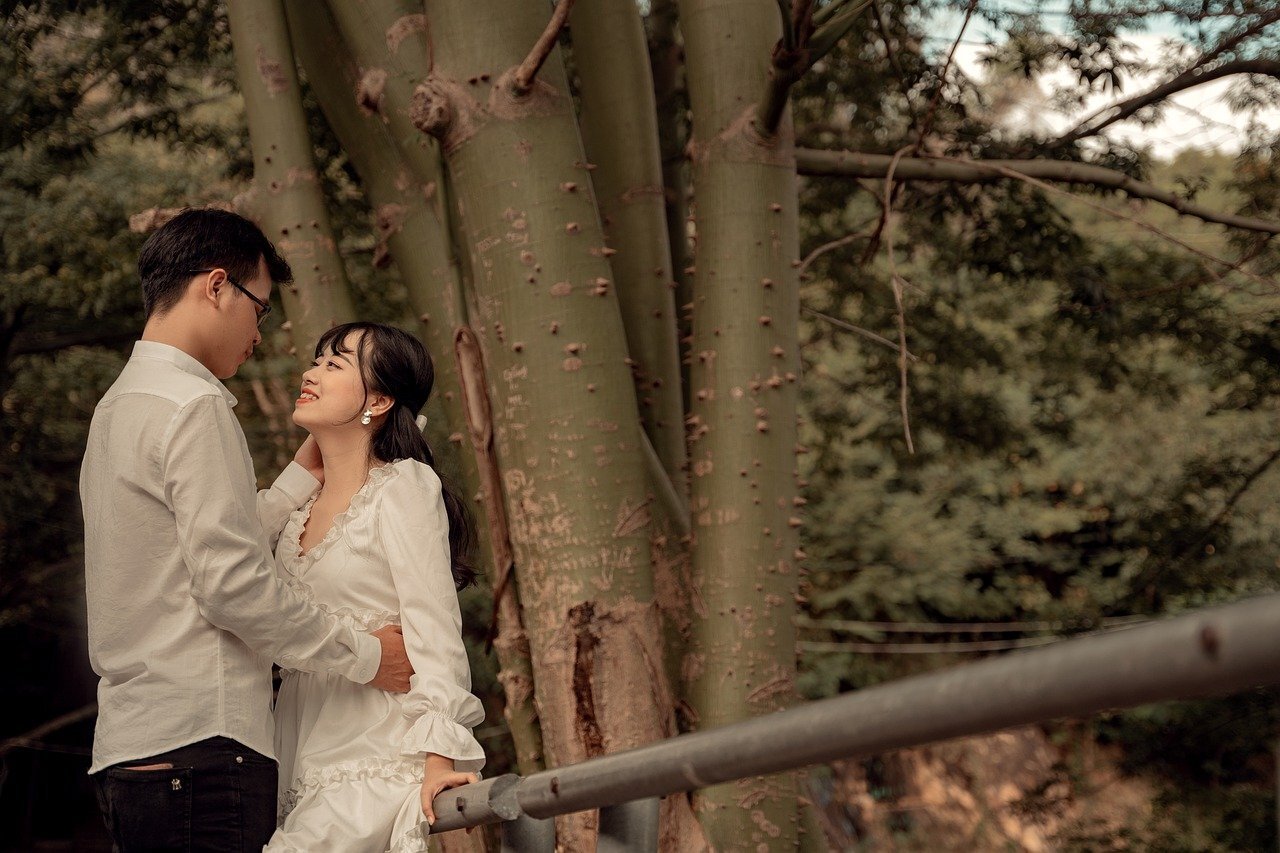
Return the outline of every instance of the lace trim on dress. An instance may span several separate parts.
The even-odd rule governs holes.
[[[305,600],[326,614],[336,617],[345,624],[363,632],[371,632],[387,625],[398,624],[400,620],[399,612],[343,606],[335,608],[316,600],[314,591],[310,585],[296,576],[290,576],[286,581],[287,586],[295,591]]]
[[[424,777],[424,764],[420,758],[400,758],[392,759],[373,757],[339,763],[309,770],[293,781],[292,785],[280,798],[278,809],[278,823],[282,824],[285,818],[308,793],[338,783],[376,778],[421,784]]]
[[[337,514],[325,536],[305,554],[301,553],[300,537],[319,493],[314,494],[305,505],[294,513],[282,534],[278,550],[284,557],[282,563],[291,575],[296,578],[302,574],[324,555],[341,537],[345,526],[358,516],[369,503],[374,489],[398,473],[393,463],[388,463],[370,470],[367,480],[352,497],[346,510]]]

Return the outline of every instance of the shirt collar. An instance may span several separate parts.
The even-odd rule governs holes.
[[[132,353],[132,358],[146,358],[168,362],[183,371],[207,382],[217,389],[231,407],[237,406],[237,398],[202,364],[188,353],[170,345],[154,341],[139,340],[135,343]]]

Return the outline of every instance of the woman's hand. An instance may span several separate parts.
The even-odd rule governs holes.
[[[427,754],[424,779],[421,789],[422,810],[429,824],[433,825],[436,819],[433,808],[433,800],[444,790],[479,781],[477,774],[459,772],[454,769],[454,761],[450,758],[433,754]]]
[[[313,436],[308,436],[295,454],[294,461],[301,465],[323,485],[324,473],[323,459],[318,444]]]

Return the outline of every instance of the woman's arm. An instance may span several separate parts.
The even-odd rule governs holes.
[[[292,513],[308,501],[323,481],[323,462],[314,438],[308,436],[295,455],[294,461],[283,470],[271,487],[257,492],[257,510],[260,523],[270,546],[274,550],[280,534]]]
[[[402,711],[413,724],[401,742],[401,753],[424,758],[451,762],[447,772],[465,775],[481,769],[485,756],[471,729],[485,718],[483,706],[470,691],[470,668],[461,634],[461,616],[450,566],[448,524],[438,478],[428,466],[409,461],[397,464],[397,473],[385,486],[378,510],[378,532],[396,589],[406,649],[415,672]]]

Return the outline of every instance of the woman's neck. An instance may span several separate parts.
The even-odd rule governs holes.
[[[352,495],[362,487],[366,480],[371,466],[369,441],[363,434],[356,437],[342,433],[316,433],[315,436],[323,459],[324,473],[324,490],[330,494],[341,494]]]

